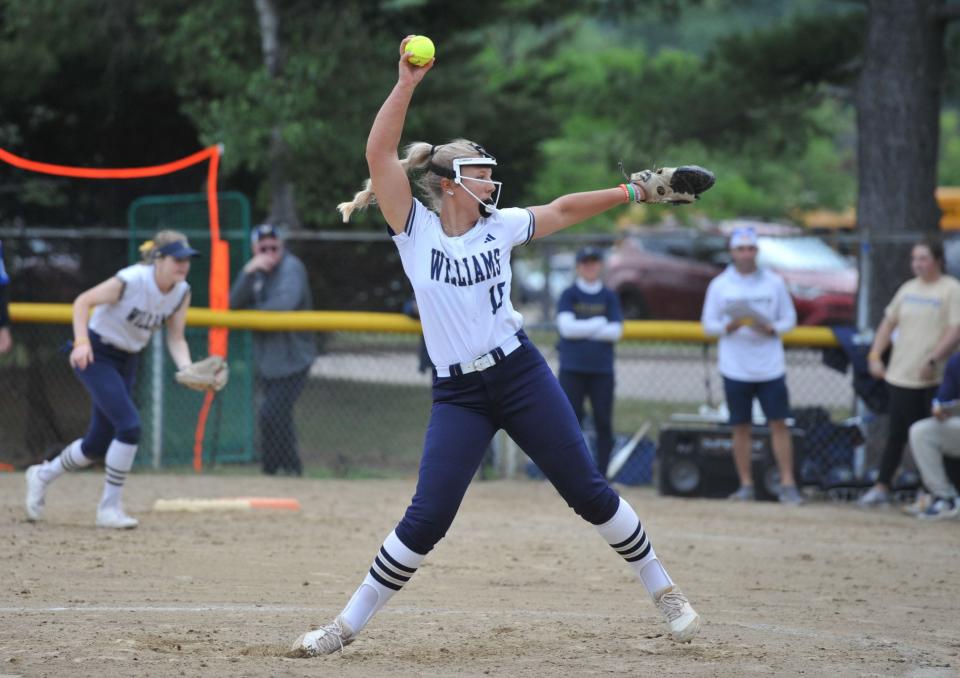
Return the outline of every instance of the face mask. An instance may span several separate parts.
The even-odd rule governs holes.
[[[478,202],[479,211],[482,217],[489,217],[492,213],[496,212],[501,192],[502,182],[461,176],[461,168],[467,166],[495,167],[497,164],[496,159],[491,156],[480,146],[474,145],[475,149],[482,155],[453,159],[453,172],[431,163],[429,169],[434,173],[452,180],[461,187]],[[464,184],[464,179],[491,184],[496,188],[490,202],[484,202]]]
[[[460,158],[453,160],[454,173],[453,182],[460,186],[479,203],[479,209],[482,216],[487,217],[496,212],[503,182],[462,176],[461,168],[465,166],[481,166],[485,167],[496,166],[496,159],[489,157],[481,157]],[[476,182],[490,184],[495,187],[491,202],[484,202],[463,182],[464,178]]]

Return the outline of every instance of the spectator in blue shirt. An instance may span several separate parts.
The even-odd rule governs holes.
[[[576,255],[576,282],[561,294],[557,311],[557,326],[561,338],[558,344],[560,363],[559,380],[582,426],[585,398],[589,396],[597,438],[597,461],[600,472],[606,475],[613,443],[612,418],[614,395],[614,343],[621,338],[623,331],[623,318],[618,298],[614,292],[604,286],[600,279],[603,266],[603,251],[594,247],[585,247]]]
[[[10,322],[8,310],[8,300],[9,284],[10,280],[4,268],[2,242],[0,242],[0,354],[9,352],[12,346],[12,338],[10,330]]]
[[[945,461],[948,457],[960,460],[960,352],[950,358],[946,365],[942,380],[932,404],[932,417],[920,420],[912,425],[909,430],[910,446],[924,485],[933,496],[926,509],[917,514],[919,518],[933,520],[960,517],[960,502],[956,485],[950,479]]]

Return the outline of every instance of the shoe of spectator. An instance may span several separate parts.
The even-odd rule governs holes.
[[[801,505],[805,503],[804,499],[796,485],[791,485],[787,486],[782,486],[778,494],[778,500],[780,503],[794,505]]]
[[[891,500],[890,492],[873,487],[860,497],[857,503],[858,506],[868,508],[889,505]]]
[[[920,520],[939,520],[955,518],[960,518],[960,501],[956,498],[948,498],[938,497],[931,502],[927,509],[917,515]]]
[[[729,495],[728,499],[732,501],[753,501],[755,498],[755,494],[754,487],[750,485],[745,485],[740,487],[737,491]]]
[[[916,498],[913,502],[901,508],[904,513],[913,516],[917,516],[926,510],[930,506],[933,501],[933,497],[925,492],[921,491],[917,493]]]

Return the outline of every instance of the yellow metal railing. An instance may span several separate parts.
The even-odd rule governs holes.
[[[402,314],[392,313],[329,311],[293,311],[289,312],[240,310],[232,311],[216,311],[205,308],[190,308],[186,319],[190,326],[220,327],[266,331],[336,331],[420,333],[420,323]],[[706,335],[700,323],[689,321],[626,321],[623,339],[651,341],[671,341],[697,343],[714,342],[715,338]],[[10,303],[10,317],[15,323],[69,324],[72,320],[72,307],[67,304]],[[783,337],[785,345],[808,347],[834,347],[838,345],[829,327],[797,327]]]

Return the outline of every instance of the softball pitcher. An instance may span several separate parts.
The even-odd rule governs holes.
[[[366,149],[371,178],[352,201],[339,206],[344,218],[376,201],[385,219],[417,298],[427,348],[434,367],[433,402],[415,494],[402,520],[386,538],[359,588],[331,624],[300,636],[293,649],[310,656],[332,653],[353,641],[378,610],[409,581],[428,553],[447,532],[494,432],[503,428],[537,464],[574,511],[594,525],[610,546],[627,561],[666,618],[676,641],[689,642],[699,630],[699,617],[659,561],[634,510],[608,486],[591,459],[570,403],[541,355],[522,330],[522,316],[511,307],[511,250],[627,202],[691,202],[714,182],[710,172],[690,167],[641,172],[620,187],[563,196],[544,206],[498,209],[500,182],[492,180],[496,160],[479,145],[462,139],[441,145],[412,143],[401,160],[397,151],[407,110],[415,89],[434,63],[416,67],[407,62],[406,39],[401,42],[398,81],[373,122]],[[408,172],[421,172],[419,183],[430,207],[413,198]]]

